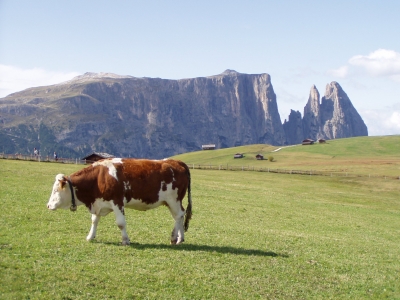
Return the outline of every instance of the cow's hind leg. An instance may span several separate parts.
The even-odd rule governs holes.
[[[87,241],[93,240],[96,236],[97,227],[100,219],[100,216],[96,215],[97,214],[93,214],[91,215],[92,223],[91,228],[89,233],[87,237],[86,236]]]
[[[184,230],[183,223],[184,219],[185,211],[181,204],[181,202],[177,201],[172,205],[168,205],[169,211],[170,209],[171,214],[175,221],[175,225],[172,231],[171,236],[171,244],[179,244],[183,242],[184,242]]]
[[[122,236],[122,245],[129,245],[130,243],[129,237],[128,237],[126,229],[126,222],[124,212],[124,207],[120,208],[114,204],[113,203],[112,207],[116,217],[116,223],[119,228],[120,228]]]

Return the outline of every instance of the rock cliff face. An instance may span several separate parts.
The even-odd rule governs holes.
[[[332,82],[326,86],[325,94],[320,103],[320,95],[314,84],[311,88],[309,98],[304,110],[304,116],[302,120],[302,130],[297,129],[296,135],[293,135],[293,127],[299,128],[301,116],[300,112],[296,112],[297,119],[291,117],[295,112],[291,113],[288,120],[284,122],[283,126],[286,137],[286,144],[295,144],[300,143],[302,139],[310,138],[315,140],[320,139],[330,139],[360,136],[368,136],[368,131],[364,122],[341,87],[337,82]]]
[[[144,78],[124,77],[112,74],[99,74],[87,73],[68,82],[46,87],[31,88],[8,96],[0,100],[0,137],[3,141],[0,145],[0,151],[11,152],[27,152],[36,147],[41,149],[43,156],[58,150],[60,156],[80,157],[93,151],[106,152],[119,156],[161,158],[189,151],[200,150],[202,144],[215,144],[218,148],[257,143],[281,145],[286,141],[277,106],[276,97],[268,74],[249,75],[228,70],[221,74],[209,77],[175,80],[168,80],[156,78]]]
[[[285,131],[286,140],[285,144],[298,144],[302,142],[304,134],[303,133],[303,124],[302,120],[301,113],[298,111],[291,110],[290,114],[287,122],[286,119],[283,125],[284,133]]]

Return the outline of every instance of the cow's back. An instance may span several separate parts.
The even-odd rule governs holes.
[[[148,204],[153,204],[159,201],[159,197],[160,191],[166,190],[168,185],[172,185],[173,190],[178,189],[178,200],[182,200],[184,198],[189,182],[189,172],[187,167],[183,162],[169,159],[165,160],[128,159],[122,159],[122,164],[117,166],[118,174],[125,186],[125,197],[128,202],[133,199],[140,200]]]

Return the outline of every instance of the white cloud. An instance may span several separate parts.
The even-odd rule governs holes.
[[[345,78],[348,74],[348,66],[342,66],[337,69],[329,70],[328,73],[329,75],[340,78]]]
[[[400,110],[393,110],[394,107],[385,109],[377,110],[368,110],[360,111],[360,115],[361,115],[368,128],[368,132],[370,136],[389,135],[400,134]]]
[[[375,76],[382,76],[389,77],[392,79],[400,82],[400,53],[392,50],[379,49],[367,55],[356,55],[349,59],[349,64],[353,66],[359,67],[365,69],[370,75]]]
[[[394,113],[393,111],[389,118],[385,121],[385,125],[388,127],[394,128],[398,130],[398,133],[400,133],[400,113],[399,111],[395,111]]]
[[[0,65],[0,97],[4,97],[12,93],[26,89],[32,87],[50,85],[55,84],[72,79],[74,77],[80,75],[80,73],[74,72],[68,72],[68,73],[48,71],[43,69],[38,68],[28,69],[22,69],[17,67],[4,65]]]

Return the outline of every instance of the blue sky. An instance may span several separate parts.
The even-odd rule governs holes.
[[[138,77],[154,77],[177,79],[216,75],[227,69],[232,69],[242,73],[267,73],[271,75],[281,119],[287,118],[291,109],[303,112],[311,87],[314,83],[323,97],[325,86],[332,81],[338,81],[368,126],[370,135],[400,134],[400,0],[330,1],[270,1],[266,0],[242,1],[188,1],[124,1],[120,0],[108,1],[50,1],[0,0],[0,97],[29,87],[59,83],[86,72],[107,72]]]

